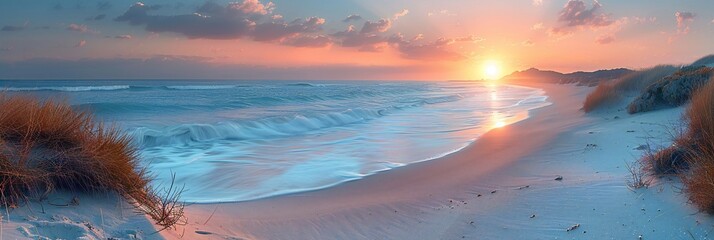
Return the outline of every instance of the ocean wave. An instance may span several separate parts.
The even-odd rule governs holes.
[[[175,90],[210,90],[229,89],[239,87],[236,85],[175,85],[173,86],[165,86],[165,88]]]
[[[80,104],[72,105],[73,108],[85,110],[89,110],[96,114],[111,114],[128,113],[126,112],[135,113],[153,113],[157,111],[167,112],[171,111],[190,110],[198,108],[197,106],[183,105],[172,105],[150,104],[142,103],[138,104],[134,103],[126,103],[104,102],[100,102],[98,103],[84,103]]]
[[[152,147],[166,145],[187,145],[196,142],[206,142],[218,140],[237,140],[260,139],[301,134],[310,131],[362,122],[384,116],[387,112],[383,110],[351,109],[341,112],[306,115],[298,114],[291,116],[275,117],[239,122],[223,122],[215,124],[185,124],[159,129],[155,129],[144,127],[137,128],[132,133],[138,144],[143,147]]]
[[[287,84],[284,85],[288,86],[292,86],[305,87],[322,87],[326,86],[325,84],[321,84],[307,83],[291,83]]]
[[[58,86],[36,87],[7,87],[3,89],[6,91],[20,92],[27,91],[53,91],[72,92],[95,91],[105,91],[128,90],[128,89],[135,90],[161,89],[162,88],[172,90],[211,90],[230,89],[240,87],[239,85],[181,85],[159,86],[143,86],[121,85],[106,85],[104,86]]]
[[[396,105],[380,109],[349,109],[341,112],[306,114],[297,114],[289,116],[272,117],[261,119],[238,122],[224,122],[213,124],[185,124],[167,127],[162,129],[140,128],[133,130],[134,136],[140,146],[145,147],[150,147],[168,145],[186,145],[196,142],[206,142],[218,140],[237,140],[260,139],[289,136],[301,134],[311,131],[341,126],[368,121],[387,115],[395,111],[415,108],[425,105],[453,102],[464,98],[460,95],[445,96],[421,99],[413,103]],[[270,100],[278,101],[278,99],[266,97],[264,101]]]
[[[128,85],[110,85],[106,86],[67,86],[45,87],[8,87],[3,89],[6,91],[14,91],[18,92],[23,91],[59,91],[70,92],[93,91],[109,91],[130,89],[132,87]]]
[[[427,98],[421,101],[426,104],[436,104],[443,103],[452,102],[460,100],[464,98],[461,94],[456,94],[454,95],[444,96],[428,98]]]

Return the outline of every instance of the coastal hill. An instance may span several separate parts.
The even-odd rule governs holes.
[[[633,70],[622,68],[603,70],[599,70],[591,72],[587,72],[581,71],[569,73],[563,73],[547,70],[542,70],[535,68],[531,68],[526,70],[513,72],[513,73],[502,78],[502,80],[510,82],[531,81],[547,83],[577,83],[580,85],[595,86],[601,81],[616,79],[623,76],[634,72]]]

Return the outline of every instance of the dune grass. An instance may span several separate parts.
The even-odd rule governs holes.
[[[684,191],[692,203],[700,209],[709,213],[714,213],[714,81],[710,81],[705,86],[698,90],[691,100],[691,104],[686,113],[686,118],[689,124],[689,130],[684,138],[692,144],[688,155],[689,171],[683,173],[682,177],[684,185]]]
[[[594,91],[589,94],[583,104],[583,110],[586,112],[590,112],[600,107],[618,102],[622,98],[625,93],[630,92],[641,91],[651,84],[677,71],[677,67],[670,65],[661,65],[650,68],[636,71],[618,79],[600,83]]]
[[[183,205],[177,201],[182,190],[174,187],[160,194],[149,186],[150,178],[143,168],[139,167],[136,150],[133,148],[129,137],[113,127],[109,127],[95,121],[93,115],[88,112],[75,110],[68,103],[51,99],[43,101],[27,96],[0,94],[0,207],[10,208],[17,207],[30,200],[42,201],[55,190],[65,190],[75,192],[102,192],[113,191],[123,196],[136,206],[139,211],[145,213],[155,220],[158,226],[169,227],[181,222],[183,218]]]
[[[683,184],[683,190],[691,203],[701,210],[714,215],[714,81],[710,81],[705,85],[698,89],[692,97],[691,102],[684,116],[687,129],[683,131],[672,131],[678,134],[671,134],[674,138],[672,146],[658,151],[645,153],[644,160],[644,167],[652,174],[657,176],[668,175],[677,175],[681,177]]]

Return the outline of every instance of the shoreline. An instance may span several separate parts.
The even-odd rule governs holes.
[[[288,195],[299,194],[324,190],[330,188],[338,187],[349,182],[358,181],[376,174],[380,174],[384,172],[392,171],[396,169],[406,167],[428,161],[437,161],[462,151],[468,148],[480,139],[485,134],[492,130],[521,122],[530,119],[533,111],[543,108],[548,107],[554,103],[548,101],[549,97],[541,87],[542,84],[534,84],[526,87],[527,84],[507,83],[501,84],[517,88],[528,88],[543,91],[542,95],[537,96],[544,98],[543,103],[546,105],[530,108],[513,116],[502,126],[489,126],[486,131],[471,141],[446,152],[440,153],[431,157],[425,158],[407,163],[394,163],[390,162],[391,166],[368,173],[362,174],[358,177],[336,182],[322,186],[311,188],[303,188],[299,190],[275,194],[262,197],[240,200],[195,201],[186,203],[193,205],[198,204],[202,205],[207,204],[234,204],[248,202],[260,201],[266,199],[276,198]],[[534,96],[531,96],[518,102],[520,103],[524,101],[531,100]],[[493,84],[487,82],[481,82],[477,83],[487,86]],[[492,123],[484,123],[486,124],[495,125]]]
[[[491,130],[462,150],[438,159],[411,164],[327,188],[242,202],[187,205],[185,210],[186,224],[162,231],[145,215],[136,213],[124,199],[115,195],[74,194],[70,192],[58,192],[48,196],[48,204],[34,202],[3,214],[0,228],[6,238],[105,238],[110,237],[152,239],[623,239],[707,239],[714,230],[714,219],[687,203],[687,196],[680,193],[681,183],[677,178],[656,178],[648,188],[631,189],[626,181],[632,178],[627,166],[645,153],[646,146],[671,146],[667,125],[679,122],[685,106],[631,115],[626,113],[626,105],[622,104],[585,114],[581,109],[581,102],[593,88],[570,85],[540,84],[519,84],[544,89],[552,105],[529,111],[530,117],[522,121]]]
[[[503,127],[490,130],[473,143],[458,151],[441,158],[414,163],[401,167],[379,172],[354,181],[350,181],[328,188],[241,202],[198,204],[187,206],[186,211],[191,222],[186,228],[162,232],[163,236],[170,239],[183,237],[205,237],[206,232],[218,236],[237,236],[243,238],[283,238],[279,234],[263,235],[258,232],[267,232],[293,219],[310,218],[317,216],[333,215],[345,217],[355,213],[384,210],[399,207],[393,205],[423,205],[437,200],[435,196],[453,195],[470,188],[463,186],[475,183],[499,169],[512,165],[529,154],[542,148],[557,135],[576,125],[582,118],[583,113],[579,111],[580,101],[572,102],[573,96],[583,93],[587,88],[568,85],[540,84],[518,84],[517,85],[542,89],[546,94],[551,105],[531,110],[527,119]],[[203,219],[210,220],[207,224],[196,224]],[[481,156],[477,160],[472,156]],[[396,210],[388,212],[400,212]]]

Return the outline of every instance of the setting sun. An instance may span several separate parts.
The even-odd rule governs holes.
[[[483,78],[489,80],[493,80],[498,79],[501,75],[501,67],[499,62],[495,61],[486,61],[483,65]]]

